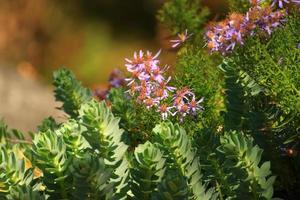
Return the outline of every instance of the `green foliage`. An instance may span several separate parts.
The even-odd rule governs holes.
[[[47,132],[39,134],[34,138],[33,143],[32,151],[34,160],[33,159],[34,164],[40,168],[43,172],[44,182],[47,186],[47,190],[52,193],[61,193],[61,198],[67,198],[66,189],[64,183],[68,177],[68,174],[66,173],[68,165],[71,160],[67,155],[66,149],[66,145],[62,137],[55,134],[51,131],[47,131]],[[51,194],[58,198],[60,194]],[[60,187],[60,190],[55,189]]]
[[[79,120],[82,125],[86,127],[87,130],[82,133],[89,143],[93,148],[99,150],[99,154],[109,163],[111,162],[114,164],[122,159],[125,151],[126,153],[127,146],[121,140],[123,130],[120,129],[118,124],[120,119],[114,117],[110,110],[107,107],[104,102],[100,103],[100,104],[94,100],[82,105],[79,111]]]
[[[113,194],[113,188],[114,184],[110,183],[109,179],[111,178],[112,174],[112,169],[107,167],[104,162],[104,158],[100,158],[95,155],[85,153],[82,157],[73,159],[72,164],[69,168],[69,172],[73,180],[69,184],[71,183],[72,187],[69,192],[70,194],[69,198],[72,199],[112,199]]]
[[[234,174],[239,174],[240,178],[244,177],[243,183],[238,187],[246,187],[242,184],[247,184],[246,188],[250,187],[250,194],[244,191],[243,193],[238,193],[237,198],[242,199],[242,198],[255,199],[259,199],[263,198],[267,199],[271,199],[273,195],[273,184],[275,180],[275,176],[271,176],[270,166],[270,162],[265,162],[260,165],[263,150],[256,145],[253,145],[253,139],[245,136],[241,133],[234,132],[230,132],[221,137],[221,145],[219,149],[226,157],[226,161],[224,165],[226,168],[228,165],[232,168],[236,168],[242,171]]]
[[[208,8],[204,7],[202,4],[202,0],[171,0],[164,4],[164,5],[160,11],[158,16],[159,20],[169,26],[174,34],[178,33],[183,32],[187,29],[190,33],[195,33],[201,31],[201,25],[203,25],[204,24],[209,13]]]
[[[197,45],[193,44],[185,46],[180,52],[177,59],[176,68],[175,85],[179,88],[186,86],[190,88],[194,92],[197,97],[203,97],[204,99],[202,106],[206,109],[201,116],[201,125],[206,127],[211,126],[216,126],[216,123],[219,123],[220,117],[220,111],[223,110],[223,100],[222,91],[223,81],[223,77],[219,70],[216,67],[220,61],[221,63],[220,57],[216,56],[212,59],[207,54],[202,48]],[[186,121],[187,126],[186,129],[190,127],[191,121]]]
[[[187,184],[189,188],[189,194],[190,198],[195,199],[212,199],[216,198],[213,189],[206,189],[206,185],[202,183],[199,159],[197,157],[193,149],[192,150],[191,142],[184,130],[177,125],[173,125],[170,123],[165,123],[155,127],[154,131],[157,136],[157,139],[162,146],[168,154],[170,161],[175,163],[175,167],[179,172],[182,175],[186,178]]]
[[[229,105],[237,111],[244,111],[247,115],[253,119],[261,119],[252,121],[251,126],[253,127],[256,123],[256,129],[262,129],[280,136],[277,140],[293,142],[298,140],[300,116],[299,117],[300,106],[299,104],[300,100],[299,91],[300,85],[299,72],[300,52],[297,46],[300,39],[299,36],[300,31],[299,16],[295,13],[289,17],[284,27],[278,29],[273,33],[271,38],[252,37],[247,40],[245,46],[237,49],[230,58],[226,58],[227,67],[235,71],[237,82],[236,84],[243,89],[239,97],[232,94],[228,94],[228,99],[232,98],[237,101]],[[238,102],[244,101],[244,106],[236,104]],[[248,127],[251,120],[244,124]],[[228,112],[233,109],[229,107]],[[252,116],[248,115],[252,112]],[[229,116],[232,116],[230,112]]]
[[[164,166],[165,168],[165,158],[163,158],[163,155],[159,148],[149,142],[145,142],[147,143],[140,145],[135,149],[134,156],[134,166],[137,167],[132,169],[131,175],[133,179],[131,188],[134,195],[134,199],[146,199],[144,200],[151,199],[153,193],[157,192],[157,186],[161,180],[163,176],[165,171]]]
[[[40,125],[38,127],[38,131],[45,132],[49,129],[53,131],[57,129],[59,126],[58,124],[53,117],[49,117],[45,119],[44,119]]]
[[[116,117],[120,118],[119,126],[125,131],[123,135],[122,140],[123,141],[132,148],[137,146],[138,144],[143,143],[148,140],[151,135],[151,131],[156,124],[160,122],[160,118],[158,114],[154,111],[147,109],[139,104],[127,94],[123,88],[112,88],[109,93],[108,98],[111,103],[111,107],[112,111]]]
[[[25,166],[26,161],[24,157],[21,159],[22,151],[16,146],[12,149],[7,150],[5,147],[1,147],[1,152],[0,159],[1,163],[0,168],[0,196],[2,200],[4,198],[17,200],[18,199],[46,199],[45,194],[41,191],[42,186],[39,182],[34,180],[34,172],[33,168],[29,168]]]
[[[62,69],[55,72],[54,71],[53,78],[53,83],[56,88],[55,89],[55,97],[57,101],[59,101],[63,102],[62,109],[73,118],[77,116],[78,115],[78,111],[82,103],[86,102],[91,99],[91,91],[81,86],[80,82],[77,81],[73,73],[66,69]]]
[[[225,131],[238,130],[237,135],[242,131],[254,138],[254,143],[258,144],[264,148],[265,152],[263,159],[271,159],[275,173],[278,175],[276,189],[282,197],[287,198],[286,193],[292,196],[298,196],[293,193],[299,185],[299,177],[295,171],[299,166],[299,157],[297,153],[299,149],[299,101],[298,97],[299,83],[298,79],[299,71],[299,51],[298,44],[300,40],[299,35],[299,12],[290,10],[288,19],[281,28],[276,29],[272,36],[258,35],[248,38],[244,45],[236,48],[232,54],[221,58],[217,55],[209,55],[201,49],[203,45],[202,35],[193,35],[192,44],[188,42],[179,50],[177,55],[175,84],[179,87],[187,85],[199,96],[204,96],[205,111],[200,119],[188,119],[183,124],[188,133],[193,135],[203,167],[204,178],[215,185],[217,192],[228,198],[235,198],[239,194],[247,193],[249,184],[243,179],[238,179],[239,174],[234,178],[230,174],[238,173],[230,167],[226,168],[223,163],[224,155],[215,152],[214,148],[218,145],[218,136],[213,135],[217,132],[221,133]],[[250,6],[249,1],[241,1],[229,0],[230,11],[246,13]],[[294,152],[291,156],[292,162],[281,150],[284,144]],[[175,21],[177,15],[173,15],[173,20]],[[261,197],[263,193],[256,193]],[[220,71],[216,70],[219,64]],[[167,13],[162,10],[161,14]]]
[[[8,194],[6,198],[9,200],[21,200],[19,199],[26,200],[44,200],[48,199],[48,196],[40,192],[38,188],[42,186],[40,185],[38,185],[34,188],[27,186],[19,186],[15,188],[12,188],[9,195]]]
[[[227,111],[225,115],[224,120],[225,130],[241,130],[242,128],[245,111],[244,89],[239,81],[240,75],[239,71],[234,67],[231,67],[229,63],[225,61],[220,65],[220,69],[224,72],[225,76],[225,83],[226,91],[225,89],[226,97],[226,101],[225,103]]]
[[[105,198],[112,199],[114,195],[113,192],[117,192],[118,186],[122,180],[121,175],[125,176],[122,170],[117,168],[124,165],[122,160],[127,147],[120,140],[122,132],[118,127],[118,119],[114,118],[104,103],[100,104],[92,100],[82,105],[79,114],[79,118],[76,120],[71,119],[67,122],[62,124],[55,130],[48,129],[48,131],[38,133],[33,140],[32,155],[32,162],[43,171],[43,176],[40,178],[45,185],[47,194],[49,194],[51,199],[65,198],[80,199],[93,198],[91,199]],[[91,125],[95,125],[93,132],[91,130]],[[88,134],[89,129],[92,134]]]
[[[236,196],[242,187],[247,192],[257,196],[263,195],[268,197],[272,195],[271,187],[273,183],[270,178],[266,179],[269,175],[269,164],[258,165],[260,161],[260,157],[253,160],[250,154],[234,159],[244,163],[240,165],[223,167],[221,162],[228,156],[218,153],[220,161],[212,156],[206,164],[214,164],[212,168],[204,166],[203,172],[199,161],[203,159],[203,155],[207,155],[217,151],[218,142],[213,146],[206,144],[209,150],[194,145],[196,137],[189,136],[182,127],[177,124],[174,125],[170,122],[159,123],[153,130],[149,130],[148,141],[129,148],[123,141],[126,130],[128,134],[132,129],[124,130],[119,127],[120,122],[124,128],[131,128],[135,124],[127,125],[132,120],[130,116],[141,116],[132,112],[133,104],[125,104],[131,99],[123,98],[119,90],[113,90],[110,97],[115,107],[111,107],[120,117],[124,117],[123,121],[113,115],[105,102],[98,102],[92,99],[81,103],[76,116],[63,123],[58,124],[51,118],[46,119],[39,127],[39,132],[35,134],[32,146],[11,144],[12,133],[2,123],[0,127],[3,147],[7,146],[10,150],[1,149],[2,161],[1,189],[0,193],[4,199],[132,199],[215,199]],[[228,150],[228,154],[237,155],[224,147],[245,143],[243,136],[236,138],[237,143],[231,144],[231,140],[222,139],[220,149]],[[248,179],[237,176],[233,176],[231,171],[236,168],[248,174]],[[257,150],[257,146],[253,147],[252,140],[248,147],[239,151],[251,150],[250,152]],[[149,126],[156,123],[150,122],[136,122]],[[256,192],[252,188],[257,185],[263,189]],[[250,190],[241,186],[248,183],[252,186]],[[23,138],[21,132],[13,131],[19,138]],[[24,157],[18,158],[18,153],[15,149],[19,149]],[[25,162],[30,163],[30,167],[25,168]],[[219,137],[215,134],[215,139],[205,141],[215,141]],[[75,105],[69,102],[63,102],[70,105]],[[218,174],[225,177],[221,179]],[[75,99],[64,99],[69,101]],[[261,170],[267,171],[263,174]],[[226,175],[229,171],[231,175]]]
[[[228,0],[230,10],[234,12],[240,12],[245,13],[249,9],[251,5],[249,0]]]
[[[300,32],[298,16],[291,16],[286,23],[285,27],[280,28],[273,33],[271,38],[267,41],[256,37],[249,38],[247,42],[246,47],[239,50],[232,56],[232,60],[234,60],[235,66],[239,66],[243,70],[249,74],[257,83],[267,89],[267,94],[272,96],[280,108],[284,110],[285,113],[299,113],[300,109],[299,100],[300,96],[299,89],[299,64],[300,52],[297,48],[297,43],[299,40],[299,34]]]
[[[266,129],[267,126],[269,126],[273,119],[272,115],[274,114],[274,105],[268,102],[269,98],[265,93],[267,90],[266,88],[260,85],[246,72],[236,66],[232,60],[227,58],[223,62],[219,67],[224,73],[225,77],[225,88],[226,99],[225,103],[226,107],[226,111],[224,114],[224,122],[225,130],[243,130],[247,132],[260,132]]]

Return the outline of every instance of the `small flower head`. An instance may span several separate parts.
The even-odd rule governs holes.
[[[184,103],[180,104],[177,106],[177,111],[174,113],[179,114],[179,118],[180,122],[183,122],[185,117],[189,114],[190,114],[190,108],[188,104]]]
[[[166,120],[167,119],[169,114],[173,115],[173,112],[172,114],[171,109],[174,107],[170,107],[165,103],[164,103],[159,106],[157,111],[161,114],[162,120]]]
[[[201,111],[205,109],[199,104],[203,102],[204,98],[201,98],[201,99],[197,101],[194,96],[189,104],[190,109],[192,113],[192,114],[196,115],[197,113],[197,111]]]
[[[152,97],[147,97],[143,102],[147,109],[149,109],[154,106],[158,105],[159,101],[159,100],[151,98]]]
[[[218,132],[216,133],[220,133],[224,131],[224,128],[221,124],[220,126],[218,126],[216,131]]]
[[[184,88],[177,90],[176,93],[173,98],[174,102],[174,105],[177,106],[181,104],[183,103],[181,102],[183,102],[185,101],[183,100],[188,101],[189,97],[190,96],[194,96],[194,93],[191,92],[188,88],[189,87],[184,87]]]
[[[296,149],[292,148],[287,148],[283,147],[285,148],[280,148],[280,150],[282,154],[281,153],[282,156],[295,157],[298,155],[298,151]]]
[[[170,40],[170,41],[172,44],[172,48],[175,48],[182,44],[186,42],[186,40],[190,38],[192,34],[188,34],[188,32],[186,29],[184,33],[181,33],[177,34],[177,38],[179,39]]]
[[[131,96],[132,94],[132,96],[136,94],[136,92],[138,92],[140,88],[140,86],[138,86],[138,84],[134,82],[131,84],[130,83],[130,87],[129,90],[125,91],[128,92]]]
[[[125,85],[125,80],[123,75],[121,71],[117,69],[114,69],[110,75],[109,78],[109,84],[110,88],[116,88],[121,87]]]

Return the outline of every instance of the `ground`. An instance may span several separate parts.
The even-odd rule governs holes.
[[[44,84],[36,78],[34,79],[29,76],[25,76],[13,69],[6,67],[5,68],[0,66],[0,118],[3,118],[10,128],[14,128],[19,129],[23,131],[35,131],[37,126],[45,117],[52,116],[61,121],[64,119],[64,114],[60,111],[56,109],[60,104],[55,101],[53,94],[53,88]]]

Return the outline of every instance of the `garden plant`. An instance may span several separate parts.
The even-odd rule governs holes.
[[[19,131],[7,128],[3,121],[0,125],[1,152],[0,157],[0,199],[28,200],[51,199],[131,199],[144,200],[151,199],[166,200],[176,199],[180,200],[239,199],[247,200],[266,199],[296,199],[300,194],[300,160],[299,156],[300,126],[300,0],[228,0],[230,10],[227,14],[211,20],[209,9],[203,5],[202,0],[170,0],[163,5],[156,18],[168,27],[174,36],[169,45],[177,54],[175,66],[163,65],[159,56],[169,52],[158,47],[156,52],[141,50],[134,52],[132,58],[126,58],[124,64],[126,71],[124,76],[117,71],[109,78],[110,89],[100,94],[83,87],[71,71],[63,68],[53,73],[53,82],[56,100],[62,102],[62,110],[68,115],[66,122],[58,123],[51,117],[44,120],[29,140]]]

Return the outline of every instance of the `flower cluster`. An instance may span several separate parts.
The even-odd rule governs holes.
[[[246,14],[244,15],[237,13],[232,13],[229,18],[217,23],[214,23],[209,26],[208,27],[206,34],[207,47],[209,48],[211,52],[219,52],[223,54],[229,53],[233,50],[236,45],[243,45],[244,41],[247,36],[255,34],[255,30],[259,30],[264,33],[270,35],[274,29],[278,27],[285,21],[284,18],[286,14],[283,10],[277,11],[273,11],[271,6],[267,6],[263,7],[259,5],[259,1],[252,1],[252,6]]]
[[[203,100],[203,98],[197,101],[195,95],[188,88],[178,89],[169,85],[171,78],[170,76],[166,77],[165,74],[169,67],[168,66],[160,67],[160,63],[158,59],[157,59],[160,53],[160,50],[154,57],[151,52],[147,51],[145,54],[142,50],[137,53],[134,53],[133,59],[125,59],[127,64],[125,64],[127,71],[131,73],[131,77],[126,79],[130,88],[127,92],[132,96],[136,97],[138,103],[144,104],[148,109],[153,108],[161,114],[163,120],[167,119],[169,115],[174,116],[178,115],[181,121],[188,115],[191,114],[196,115],[199,110],[203,110],[203,107],[199,105]]]

